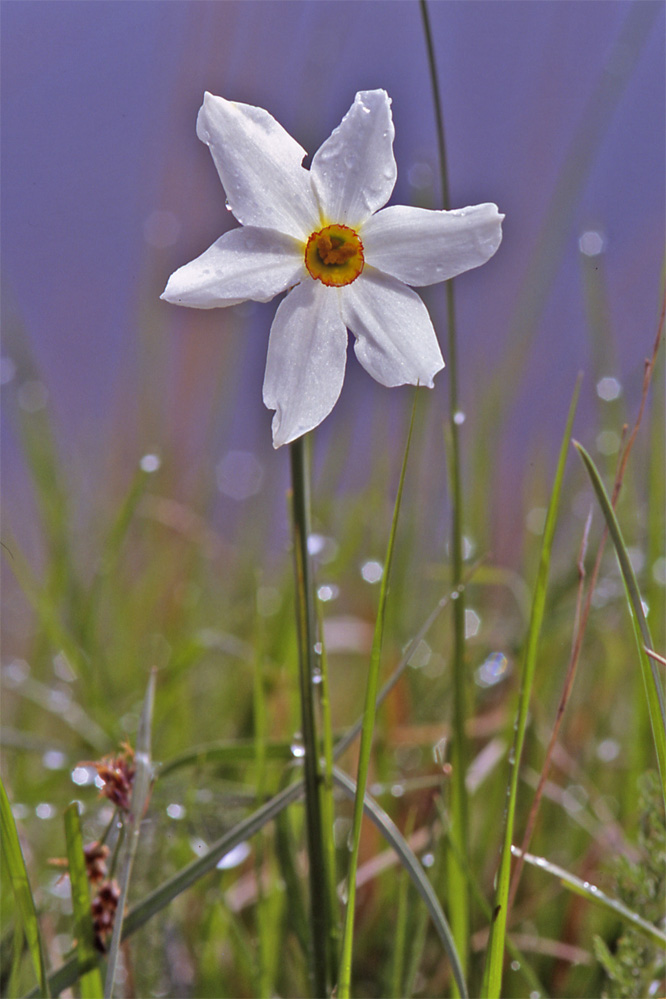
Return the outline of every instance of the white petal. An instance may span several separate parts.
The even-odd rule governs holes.
[[[365,259],[368,263],[410,285],[423,286],[446,280],[486,262],[495,252],[500,244],[502,236],[501,224],[504,217],[494,204],[484,204],[453,211],[432,211],[415,207],[393,206],[376,213],[362,228],[360,234],[363,243]]]
[[[240,223],[278,230],[305,241],[319,223],[319,213],[308,171],[301,166],[305,151],[267,111],[258,107],[229,101],[206,93],[197,121],[197,135],[210,149],[232,211]]]
[[[305,275],[302,245],[292,237],[270,230],[245,227],[227,232],[201,255],[172,274],[161,298],[174,304],[200,308],[210,308],[234,305],[246,300],[267,301],[297,282]]]
[[[389,97],[384,90],[357,92],[354,103],[339,125],[315,154],[310,171],[314,188],[318,196],[322,212],[327,222],[346,224],[355,228],[387,202],[395,185],[397,170],[392,148],[394,133]]]
[[[274,447],[278,447],[295,439],[317,426],[331,411],[339,396],[344,378],[348,334],[340,314],[339,289],[327,288],[317,281],[306,280],[291,291],[279,306],[271,328],[263,392],[264,403],[270,409],[276,410],[272,426]]]
[[[366,267],[359,279],[341,290],[341,304],[342,318],[356,338],[355,349],[358,360],[377,381],[389,387],[410,383],[433,387],[433,377],[444,365],[436,335],[426,308],[419,296],[405,285],[389,276]]]

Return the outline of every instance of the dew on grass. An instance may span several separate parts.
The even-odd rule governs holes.
[[[166,806],[166,812],[169,817],[174,820],[180,820],[184,818],[186,814],[186,809],[181,805],[177,803],[171,803]]]
[[[91,765],[78,765],[71,770],[71,781],[78,786],[89,786],[94,784],[97,776],[97,772],[95,767]]]
[[[48,391],[43,383],[35,378],[24,382],[20,387],[18,391],[18,404],[20,408],[29,413],[35,413],[45,408],[48,400]]]
[[[601,255],[605,250],[606,244],[606,237],[602,232],[595,230],[586,230],[580,235],[578,243],[580,252],[584,255],[590,257]]]
[[[321,655],[323,651],[323,646],[321,642],[317,641],[313,646],[313,650],[317,655]]]
[[[244,841],[237,845],[220,859],[216,866],[219,869],[231,869],[240,865],[250,855],[250,845]]]
[[[315,685],[320,685],[323,681],[323,675],[321,669],[315,668],[312,675],[312,683]]]
[[[644,615],[646,618],[649,616],[650,610],[649,604],[643,599],[641,599],[641,604]]]
[[[53,818],[56,814],[56,810],[55,806],[47,802],[40,802],[35,808],[35,814],[39,819],[46,820]]]
[[[481,619],[477,613],[477,612],[470,608],[465,608],[465,638],[467,639],[475,637],[479,631],[481,623]]]
[[[310,533],[307,542],[308,553],[321,564],[326,564],[334,560],[338,552],[338,545],[335,540],[322,534],[314,533]]]
[[[139,465],[142,471],[149,474],[158,471],[161,466],[161,459],[156,453],[147,453],[140,459]]]
[[[666,557],[661,556],[654,561],[652,568],[652,577],[655,583],[662,586],[666,586]]]
[[[30,813],[29,807],[25,804],[16,802],[12,804],[11,809],[12,814],[16,821],[20,821],[26,818]]]
[[[611,738],[607,738],[598,743],[596,750],[596,755],[599,760],[603,762],[611,762],[620,756],[621,747],[618,741]]]
[[[526,516],[526,526],[529,532],[538,536],[543,534],[545,526],[547,511],[545,507],[538,506],[529,510]]]
[[[435,860],[434,854],[432,852],[428,852],[423,854],[421,858],[421,863],[424,868],[430,868],[434,866]]]
[[[197,855],[201,856],[207,851],[208,847],[207,843],[202,839],[198,837],[190,837],[189,842],[190,849]]]
[[[473,555],[475,551],[476,547],[474,541],[467,536],[463,536],[462,541],[462,556],[464,561],[469,560]]]
[[[263,466],[250,451],[231,450],[218,463],[216,471],[216,478],[218,489],[222,494],[236,501],[243,501],[257,494],[261,489],[264,476]]]
[[[509,669],[509,661],[505,654],[501,652],[492,652],[475,671],[475,679],[477,684],[481,687],[486,688],[494,686],[501,681],[508,675]]]
[[[511,970],[515,971],[519,971],[521,967],[520,961],[514,960],[510,963]]]
[[[299,759],[303,758],[305,755],[305,749],[301,732],[296,732],[290,746],[290,751],[293,757]]]
[[[432,653],[432,651],[429,645],[425,640],[421,639],[417,644],[408,661],[408,665],[416,669],[420,669],[426,666],[430,660]]]
[[[375,560],[369,560],[362,564],[360,572],[363,579],[370,584],[376,584],[381,580],[383,573],[383,567],[381,563]]]
[[[440,766],[444,766],[446,760],[448,740],[446,736],[444,736],[433,745],[433,756],[434,762]]]
[[[328,602],[337,598],[339,594],[339,588],[333,584],[323,584],[318,588],[317,592],[319,599],[323,602]]]
[[[465,423],[466,418],[466,414],[461,411],[455,411],[453,418],[453,422],[459,426]]]
[[[338,885],[337,894],[340,901],[345,905],[346,905],[349,899],[349,893],[348,882],[346,878]]]
[[[14,659],[4,667],[2,672],[4,684],[8,687],[15,688],[19,687],[27,680],[30,670],[28,663],[24,660],[20,659]]]
[[[565,789],[562,794],[562,805],[570,815],[575,815],[584,809],[589,799],[589,795],[582,785],[572,784]]]
[[[606,456],[614,455],[618,452],[621,442],[620,437],[616,431],[612,430],[603,430],[596,436],[595,445],[598,452]]]
[[[53,669],[55,674],[59,679],[69,683],[73,682],[77,679],[76,674],[73,670],[64,652],[60,651],[53,658]]]
[[[46,770],[60,770],[65,768],[67,758],[65,753],[59,750],[52,749],[45,752],[42,757],[42,763]]]
[[[622,390],[621,383],[614,377],[607,376],[600,379],[596,385],[596,390],[598,397],[604,401],[612,401],[620,397]]]
[[[405,793],[405,788],[403,783],[397,782],[391,785],[390,792],[393,797],[398,798],[403,797]]]

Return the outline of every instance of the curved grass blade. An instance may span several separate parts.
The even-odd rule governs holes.
[[[652,649],[653,644],[634,571],[629,558],[617,518],[598,471],[591,457],[581,444],[574,440],[574,445],[580,454],[592,483],[614,545],[624,584],[637,644],[639,660],[645,688],[656,753],[663,788],[666,798],[666,713],[664,705],[664,693],[656,662],[646,654],[645,648]]]
[[[156,672],[151,670],[138,731],[135,758],[135,773],[131,801],[131,812],[129,817],[127,834],[124,845],[119,878],[120,894],[109,951],[104,992],[105,999],[112,999],[116,972],[123,927],[124,915],[134,859],[140,834],[141,822],[149,795],[152,778],[151,751],[151,734]]]
[[[90,889],[87,875],[80,821],[79,803],[74,800],[66,810],[64,816],[69,876],[70,880],[74,921],[74,935],[77,941],[77,957],[80,963],[81,995],[89,999],[102,999],[104,992],[100,969],[95,963],[91,970],[81,970],[89,967],[95,961],[97,954],[95,947],[91,908]]]
[[[582,880],[559,866],[543,858],[513,848],[514,855],[523,857],[524,861],[558,878],[564,886],[598,906],[610,911],[632,927],[645,935],[660,947],[666,947],[666,934],[656,926],[644,919],[621,902],[608,896],[596,886]]]
[[[348,886],[348,900],[344,919],[338,987],[338,999],[349,999],[350,989],[356,883],[364,798],[370,759],[377,706],[379,671],[384,630],[388,583],[395,544],[398,520],[414,423],[417,396],[415,391],[414,401],[394,508],[381,586],[368,674],[359,755],[356,797],[354,807],[349,866],[347,874]]]
[[[0,780],[0,829],[2,833],[2,855],[6,876],[12,886],[18,911],[23,922],[23,926],[36,975],[39,983],[39,996],[50,997],[48,976],[36,909],[21,848],[17,830],[10,804],[2,780]]]
[[[384,810],[365,792],[363,806],[365,813],[398,855],[400,862],[409,875],[415,887],[425,904],[449,959],[456,984],[461,996],[467,998],[467,991],[462,967],[453,936],[437,896],[418,859],[402,834]],[[336,766],[334,770],[334,779],[337,784],[349,798],[358,800],[357,788],[353,780]]]
[[[501,991],[511,867],[511,849],[514,827],[520,765],[528,719],[528,712],[536,665],[539,640],[544,613],[550,562],[568,447],[581,384],[580,374],[575,387],[561,444],[555,477],[544,528],[539,567],[533,595],[531,615],[526,642],[517,720],[511,757],[512,763],[504,832],[494,909],[495,918],[492,923],[481,994],[489,999],[499,999]]]

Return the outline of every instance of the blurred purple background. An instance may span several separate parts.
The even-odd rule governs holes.
[[[286,468],[285,454],[270,451],[270,414],[262,407],[261,390],[267,338],[275,303],[207,313],[176,308],[157,301],[169,274],[233,225],[208,149],[195,136],[195,118],[205,90],[266,108],[312,153],[334,128],[360,89],[384,87],[393,99],[398,179],[392,202],[440,207],[433,112],[419,5],[415,2],[206,2],[59,2],[5,2],[2,11],[3,186],[2,215],[5,323],[22,323],[48,394],[63,459],[92,491],[105,461],[133,468],[144,451],[173,449],[185,477],[203,461],[216,465],[229,449],[255,449],[270,470]],[[656,326],[664,231],[664,6],[653,2],[468,2],[432,3],[431,9],[446,123],[453,207],[494,200],[506,215],[504,243],[490,264],[457,280],[463,405],[472,423],[476,401],[487,390],[511,343],[533,331],[529,377],[520,387],[506,430],[507,454],[520,457],[527,443],[544,436],[556,448],[577,371],[595,366],[584,296],[585,267],[602,272],[609,319],[595,352],[622,383],[628,403],[635,403]],[[6,338],[5,488],[11,519],[20,521],[26,488],[14,437],[13,409],[40,405],[40,392],[22,392],[13,336]],[[327,443],[345,418],[363,426],[394,401],[351,360],[343,397],[321,432]],[[441,289],[425,296],[445,345],[444,309]],[[595,373],[587,380],[582,413],[593,411]],[[580,254],[579,239],[586,230],[601,235],[583,244],[593,255]],[[445,397],[446,371],[434,391]]]

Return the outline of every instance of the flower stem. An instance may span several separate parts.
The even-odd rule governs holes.
[[[306,821],[309,867],[312,938],[313,982],[316,997],[320,998],[329,995],[328,955],[329,937],[327,900],[329,896],[320,794],[320,743],[317,731],[314,690],[319,656],[316,650],[316,611],[311,570],[307,542],[310,531],[310,486],[309,463],[305,438],[301,437],[290,445],[292,488],[292,510],[296,588],[296,613],[299,653],[299,678],[303,737]]]
[[[463,579],[463,564],[462,479],[460,454],[457,344],[454,288],[453,280],[449,280],[446,285],[447,321],[448,336],[447,367],[449,375],[449,418],[447,432],[449,447],[448,467],[452,513],[450,541],[452,594],[458,595],[453,602],[453,737],[451,749],[452,778],[450,801],[451,822],[450,834],[455,849],[449,853],[447,868],[450,918],[454,937],[463,968],[466,972],[469,937],[469,905],[467,881],[454,854],[456,849],[463,858],[468,857],[468,806],[465,776],[467,768],[468,750],[465,728],[467,709],[465,662],[465,601]],[[435,114],[443,208],[447,210],[451,207],[443,114],[428,6],[426,0],[420,0]]]

